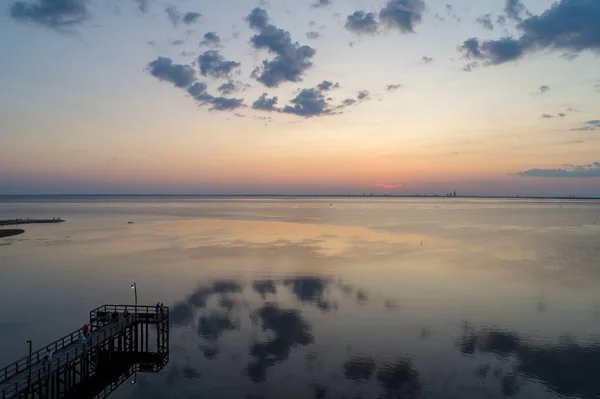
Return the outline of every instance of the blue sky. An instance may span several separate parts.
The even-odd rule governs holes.
[[[359,1],[280,1],[276,2],[119,0],[102,1],[68,0],[0,0],[3,62],[0,77],[0,194],[85,192],[178,193],[280,193],[441,192],[457,190],[471,194],[600,195],[600,77],[598,59],[600,44],[600,0],[527,1],[423,1],[419,0]]]

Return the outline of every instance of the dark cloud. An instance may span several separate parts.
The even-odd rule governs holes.
[[[510,37],[506,37],[498,40],[489,40],[482,43],[476,38],[467,39],[459,48],[463,53],[464,58],[482,60],[485,66],[496,65],[511,61],[515,61],[523,56],[524,50],[518,41]]]
[[[244,106],[242,98],[233,98],[217,97],[213,97],[209,102],[213,106],[209,110],[228,111],[237,109]]]
[[[22,1],[17,1],[10,6],[10,16],[17,21],[26,22],[30,22],[53,29],[60,30],[66,30],[82,23],[91,17],[87,7],[87,0],[35,0],[30,2]]]
[[[388,26],[399,29],[403,33],[413,33],[416,25],[422,21],[422,16],[425,9],[425,4],[423,0],[389,0],[385,6],[379,11],[379,19]]]
[[[312,88],[310,89],[302,89],[299,94],[290,101],[293,105],[292,106],[286,105],[282,110],[282,112],[298,115],[298,116],[309,117],[319,116],[329,114],[331,110],[323,94],[317,88]]]
[[[150,74],[162,81],[167,81],[173,83],[176,87],[185,88],[191,85],[196,80],[195,71],[190,65],[174,64],[170,58],[166,57],[158,57],[157,59],[149,63],[147,67]]]
[[[554,117],[553,115],[547,114],[542,114],[542,118],[546,119],[550,119]]]
[[[532,169],[518,173],[518,175],[529,177],[600,177],[600,161],[585,165],[569,165],[563,168],[547,169]],[[600,122],[599,120],[597,126],[600,127]]]
[[[583,126],[576,128],[570,129],[573,131],[583,131],[596,130],[600,130],[600,120],[591,120],[583,123]]]
[[[192,24],[198,21],[201,16],[201,14],[197,12],[189,12],[185,13],[182,19],[183,22],[188,25]]]
[[[484,66],[501,64],[505,62],[517,60],[528,54],[543,50],[556,50],[565,52],[570,55],[575,55],[583,51],[600,52],[600,3],[596,0],[560,0],[538,16],[531,16],[519,22],[516,28],[521,32],[518,38],[507,37],[496,40],[489,40],[481,43],[475,38],[471,39],[477,44],[478,56],[474,57],[474,52],[470,54],[472,58],[478,58],[482,60]],[[507,15],[514,19],[519,20],[521,14],[527,12],[521,10],[521,3],[517,1],[507,1],[506,6]]]
[[[261,8],[256,7],[258,8],[254,8],[246,18],[246,20],[249,24],[250,28],[254,29],[261,30],[267,27],[269,18],[266,10]]]
[[[505,0],[504,12],[507,18],[511,19],[518,22],[521,22],[523,18],[523,15],[530,15],[525,6],[520,0]]]
[[[241,65],[239,62],[231,61],[226,61],[220,53],[216,50],[208,50],[200,55],[198,58],[198,62],[201,74],[204,76],[211,76],[217,78],[228,77],[230,73]]]
[[[370,98],[370,94],[368,90],[361,90],[357,95],[357,99],[360,100],[365,100]]]
[[[316,31],[310,31],[306,33],[306,35],[307,39],[311,39],[314,40],[318,39],[320,37],[320,33]]]
[[[217,46],[219,45],[221,40],[219,36],[218,36],[216,32],[208,32],[204,34],[203,39],[200,43],[201,46]]]
[[[317,85],[317,88],[322,91],[328,91],[334,89],[336,89],[340,87],[340,83],[326,80],[324,81],[323,81]]]
[[[258,99],[253,102],[252,107],[254,109],[266,111],[280,111],[276,106],[279,97],[275,96],[270,98],[267,97],[267,93],[263,93]]]
[[[477,17],[476,22],[483,26],[485,29],[492,30],[494,29],[494,25],[491,18],[492,17],[491,13],[490,13]]]
[[[229,95],[240,91],[244,89],[246,87],[245,86],[242,82],[238,81],[230,80],[226,82],[221,84],[218,88],[218,90],[221,94],[225,95]]]
[[[474,62],[470,62],[463,66],[462,70],[466,72],[471,72],[473,69],[478,67],[479,65],[480,64],[476,61],[472,61]]]
[[[433,58],[432,57],[424,56],[422,57],[422,61],[426,64],[432,63],[433,62]]]
[[[181,15],[175,6],[171,5],[170,5],[165,8],[165,12],[166,12],[170,22],[171,22],[173,26],[177,26],[181,20]]]
[[[563,117],[567,116],[566,115],[565,113],[558,113],[557,115],[562,118]]]
[[[172,44],[170,45],[177,46],[181,45],[185,43],[184,40],[179,39],[177,40],[176,40],[170,43]]]
[[[542,85],[544,86],[540,86],[539,89],[540,94],[542,94],[548,92],[550,90],[550,86],[546,85]]]
[[[388,84],[386,87],[386,91],[394,91],[402,87],[404,85],[400,84]]]
[[[352,14],[348,15],[346,19],[345,28],[357,34],[373,34],[377,33],[379,26],[374,13],[366,13],[362,10],[358,10]]]
[[[463,44],[458,49],[463,52],[463,56],[468,59],[477,59],[482,58],[482,54],[479,48],[480,46],[478,38],[469,38],[463,42]]]
[[[317,0],[310,6],[313,8],[320,8],[328,6],[332,4],[332,0]]]
[[[349,98],[342,101],[342,107],[345,107],[350,106],[356,103],[356,100],[351,98]]]
[[[265,49],[275,55],[275,59],[263,61],[261,68],[257,68],[251,75],[268,87],[277,87],[281,83],[288,81],[292,82],[296,82],[300,81],[306,70],[310,69],[313,65],[310,60],[314,56],[316,52],[312,47],[305,45],[301,45],[297,42],[293,42],[289,32],[278,28],[273,25],[268,23],[268,15],[265,9],[255,8],[246,18],[250,26],[260,32],[251,37],[251,42],[256,49]]]

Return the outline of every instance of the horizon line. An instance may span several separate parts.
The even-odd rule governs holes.
[[[146,193],[142,194],[124,193],[84,194],[70,193],[50,194],[46,193],[44,194],[0,194],[0,198],[3,197],[303,197],[338,198],[342,197],[349,198],[447,198],[445,199],[458,198],[513,199],[568,199],[591,200],[600,200],[599,196],[532,196],[510,195],[460,195],[452,196],[433,194],[330,194],[271,194],[267,193],[255,194],[225,194],[221,193],[205,194],[176,194]]]

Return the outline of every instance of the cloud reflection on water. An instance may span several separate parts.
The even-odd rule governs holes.
[[[197,354],[186,353],[186,361],[174,359],[163,383],[173,392],[178,390],[178,381],[210,383],[205,376],[210,368],[217,368],[244,392],[243,397],[275,398],[268,389],[286,389],[284,375],[295,381],[286,397],[371,397],[415,399],[426,396],[435,399],[470,395],[490,397],[520,397],[531,390],[523,388],[540,384],[554,394],[592,399],[600,395],[600,381],[596,377],[600,362],[600,343],[585,344],[568,337],[554,343],[544,342],[522,336],[517,332],[495,328],[478,329],[468,323],[464,324],[455,344],[471,371],[448,382],[432,381],[426,359],[415,353],[406,353],[402,346],[403,341],[427,339],[431,346],[437,344],[442,334],[432,336],[432,328],[428,326],[417,327],[412,336],[396,330],[394,340],[400,345],[384,347],[386,354],[353,344],[353,349],[332,357],[331,337],[322,340],[319,317],[328,320],[349,308],[377,308],[391,320],[402,319],[402,312],[388,312],[397,308],[397,301],[368,294],[367,289],[349,285],[328,277],[314,276],[301,276],[249,281],[220,280],[200,286],[172,307],[173,327],[192,332],[191,337],[201,341],[196,344]],[[210,397],[220,397],[225,393],[214,387]],[[323,313],[324,303],[337,305]],[[372,325],[375,330],[385,326]],[[236,349],[231,353],[232,343]],[[248,306],[237,306],[243,302]]]
[[[597,336],[594,341],[584,344],[569,336],[565,336],[557,342],[540,342],[522,337],[515,332],[495,328],[478,330],[469,324],[465,324],[462,336],[457,341],[458,348],[464,355],[491,354],[504,359],[511,359],[514,363],[514,372],[507,375],[502,379],[502,392],[507,396],[516,395],[526,378],[540,382],[552,391],[560,395],[587,398],[596,398],[600,396],[600,380],[597,375],[600,370],[600,340]],[[476,374],[484,378],[490,368],[483,365],[476,368]]]

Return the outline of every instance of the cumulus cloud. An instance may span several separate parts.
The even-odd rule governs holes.
[[[422,21],[422,16],[425,9],[425,4],[423,0],[389,0],[379,13],[379,20],[389,26],[399,30],[403,33],[413,33],[416,25]]]
[[[221,94],[225,95],[229,95],[234,93],[245,89],[247,87],[243,83],[239,81],[230,80],[218,86],[218,90]]]
[[[539,90],[540,94],[543,94],[549,91],[550,90],[550,86],[546,85],[543,85],[539,87]]]
[[[183,22],[188,25],[192,24],[198,21],[201,16],[201,14],[197,12],[189,12],[185,13],[182,19]]]
[[[187,89],[188,94],[195,99],[202,105],[210,105],[210,110],[229,111],[243,107],[243,99],[239,98],[235,98],[215,97],[207,93],[207,84],[200,82],[196,82]]]
[[[521,22],[523,18],[523,15],[531,15],[523,3],[519,0],[505,0],[504,12],[507,18],[511,19],[518,22]]]
[[[393,91],[397,90],[403,86],[402,84],[388,84],[386,87],[386,91]]]
[[[310,31],[306,33],[306,38],[309,39],[315,40],[319,38],[320,37],[320,33],[316,31]]]
[[[466,57],[480,59],[484,66],[495,65],[517,60],[528,54],[544,50],[556,50],[572,55],[585,51],[600,53],[600,3],[596,0],[559,0],[541,14],[523,19],[516,25],[521,34],[516,38],[506,37],[496,40],[489,40],[481,42],[476,38],[468,39],[470,46],[466,46],[466,40],[460,48],[464,52]],[[528,14],[520,8],[520,2],[507,1],[506,15],[513,19],[519,18],[522,13]]]
[[[332,1],[330,0],[317,0],[311,5],[313,9],[314,8],[320,8],[328,6],[332,4]]]
[[[292,41],[290,33],[269,23],[268,15],[265,9],[255,8],[246,18],[251,28],[259,31],[251,39],[252,45],[257,49],[265,49],[276,56],[275,58],[263,61],[262,66],[258,68],[253,72],[252,76],[267,87],[276,87],[280,84],[287,81],[292,82],[296,82],[301,81],[305,72],[313,66],[311,60],[316,52],[312,47],[305,45],[301,45],[297,42]]]
[[[531,169],[517,173],[519,175],[529,177],[600,177],[600,162],[594,162],[594,163],[583,165],[566,165],[562,168],[536,169]]]
[[[80,24],[90,18],[90,14],[87,8],[87,0],[35,0],[33,1],[17,1],[10,6],[10,16],[14,19],[21,22],[29,22],[53,29],[63,31]]]
[[[214,32],[208,32],[204,34],[203,39],[200,43],[201,46],[217,46],[219,45],[221,40],[219,36]]]
[[[476,19],[476,23],[480,24],[482,26],[486,29],[490,30],[490,31],[494,29],[494,25],[491,18],[491,13],[489,13],[479,17]]]
[[[357,95],[357,99],[360,100],[365,100],[370,98],[370,94],[368,90],[361,90],[363,91],[359,91],[359,92]]]
[[[600,130],[600,120],[590,120],[583,123],[583,126],[576,128],[570,129],[573,131],[583,131],[596,130]]]
[[[251,28],[259,30],[266,28],[268,24],[268,14],[266,10],[258,7],[254,8],[246,18],[246,20]]]
[[[195,71],[190,65],[174,64],[170,58],[166,57],[159,57],[148,64],[147,69],[151,75],[162,81],[167,81],[173,83],[176,87],[185,88],[191,85],[196,80]]]
[[[484,65],[496,65],[511,61],[517,60],[523,56],[524,52],[518,41],[510,37],[506,37],[498,40],[489,40],[482,43],[476,38],[472,38],[465,40],[459,48],[463,53],[464,58],[474,60],[472,59],[482,60]]]
[[[341,87],[339,86],[341,85],[337,82],[329,81],[330,80],[325,80],[323,81],[317,85],[317,89],[321,91],[327,91]]]
[[[373,34],[377,33],[378,29],[378,22],[375,17],[375,14],[370,12],[366,14],[363,10],[359,10],[347,16],[345,25],[344,25],[346,29],[357,34]]]
[[[208,50],[200,55],[198,58],[198,63],[202,76],[211,76],[217,78],[228,77],[230,73],[241,65],[239,62],[225,60],[221,54],[216,50]]]
[[[263,93],[258,99],[253,102],[252,107],[254,109],[266,111],[280,111],[276,106],[278,101],[278,97],[276,96],[269,98],[267,93]]]
[[[202,82],[197,82],[194,69],[190,65],[176,64],[168,57],[159,57],[148,64],[147,69],[150,74],[160,80],[169,82],[179,88],[186,89],[188,94],[202,105],[210,105],[210,110],[228,111],[236,109],[244,106],[242,98],[236,98],[216,97],[208,94],[206,84]]]
[[[171,5],[170,5],[165,8],[165,11],[167,15],[169,20],[172,24],[173,26],[177,26],[181,19],[181,15],[175,6]]]
[[[432,63],[433,62],[433,58],[432,57],[424,56],[422,57],[422,61],[426,64]]]
[[[282,112],[305,117],[312,117],[327,114],[331,112],[329,105],[322,92],[315,88],[309,89],[302,89],[299,94],[290,101],[291,105],[286,105],[282,110]]]

